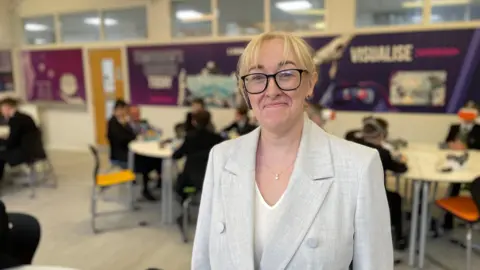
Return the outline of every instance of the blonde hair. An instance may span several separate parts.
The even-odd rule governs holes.
[[[299,63],[297,63],[300,67],[306,69],[312,75],[316,70],[316,66],[313,57],[314,51],[310,45],[303,39],[290,33],[284,32],[267,32],[253,38],[248,44],[239,59],[237,67],[237,74],[239,78],[242,76],[246,75],[250,68],[258,63],[258,57],[261,46],[266,42],[271,40],[278,39],[283,40],[284,48],[283,56],[285,60],[289,57],[291,53],[298,59]]]

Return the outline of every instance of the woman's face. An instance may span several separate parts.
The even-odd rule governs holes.
[[[259,94],[248,94],[249,99],[255,116],[261,126],[271,130],[284,130],[289,128],[302,118],[304,109],[304,102],[306,97],[312,94],[316,79],[316,74],[311,74],[304,72],[301,76],[301,82],[298,88],[292,91],[283,91],[278,87],[273,78],[269,78],[268,85],[265,91]],[[295,57],[293,52],[289,52],[286,60],[284,56],[284,49],[283,40],[274,39],[265,42],[260,49],[258,56],[258,61],[256,66],[250,68],[247,74],[255,73],[274,74],[280,71],[290,69],[305,69],[300,65],[299,60]]]

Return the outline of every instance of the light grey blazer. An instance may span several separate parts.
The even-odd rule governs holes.
[[[378,151],[329,135],[306,117],[298,154],[291,177],[292,182],[283,197],[284,209],[277,227],[271,233],[270,242],[266,243],[260,265],[260,269],[265,270],[295,269],[302,270],[347,270],[352,262],[354,270],[393,270],[393,250],[389,212],[383,179],[384,175]],[[254,192],[256,151],[260,127],[248,134],[218,145],[212,149],[208,162],[194,244],[192,262],[192,270],[254,270]]]

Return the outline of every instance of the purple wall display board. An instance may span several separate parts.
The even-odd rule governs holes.
[[[235,74],[238,57],[242,52],[246,43],[226,43],[179,45],[144,47],[128,47],[129,78],[130,82],[131,102],[135,104],[188,105],[192,99],[199,97],[203,98],[209,106],[222,107],[234,107],[241,102],[242,97],[237,92]]]
[[[3,93],[9,91],[13,91],[14,89],[13,69],[12,64],[12,58],[11,51],[0,51],[0,93]]]
[[[319,81],[316,86],[313,101],[338,110],[352,110],[356,111],[454,113],[470,99],[480,103],[480,49],[480,29],[467,29],[384,34],[362,35],[346,35],[327,37],[307,38],[307,42],[312,46],[320,66]],[[188,105],[190,100],[195,97],[204,97],[210,106],[232,107],[239,103],[241,98],[236,91],[235,71],[238,58],[246,42],[199,44],[141,47],[132,47],[128,49],[131,97],[133,103],[140,104],[179,105]]]
[[[58,49],[60,50],[24,51],[21,54],[22,67],[24,75],[26,93],[28,101],[35,102],[52,102],[69,105],[84,105],[86,100],[86,95],[84,74],[82,53],[82,49]]]

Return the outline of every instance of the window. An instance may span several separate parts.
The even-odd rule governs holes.
[[[45,16],[43,17],[25,18],[23,21],[24,34],[25,44],[48,44],[55,43],[55,31],[54,16]]]
[[[175,37],[200,36],[212,36],[212,23],[213,18],[211,4],[211,0],[199,0],[183,2],[173,0],[171,3],[172,36]]]
[[[136,7],[136,8],[113,10],[108,10],[103,12],[103,16],[104,34],[106,40],[120,40],[139,39],[143,39],[147,38],[147,30],[146,7]]]
[[[303,32],[325,30],[325,6],[323,0],[271,0],[271,26],[272,30],[287,31],[294,31]]]
[[[463,21],[480,20],[480,0],[448,0],[450,1],[442,0],[431,0],[431,4],[432,8],[431,13],[431,22],[456,22]]]
[[[229,36],[250,35],[255,35],[264,31],[264,1],[258,0],[244,0],[240,1],[236,0],[218,0],[219,20],[219,35]]]
[[[394,0],[356,0],[356,25],[360,27],[377,26],[399,25],[418,24],[422,22],[424,1],[420,0],[406,0],[402,1]]]
[[[62,15],[60,15],[61,29],[61,36],[62,42],[68,43],[73,42],[83,42],[96,41],[100,40],[100,26],[101,20],[98,11],[93,11],[91,12],[87,12]]]

